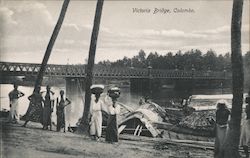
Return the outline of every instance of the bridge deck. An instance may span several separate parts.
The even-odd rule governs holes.
[[[107,67],[99,66],[95,65],[93,73],[94,77],[101,78],[148,78],[156,79],[157,77],[158,79],[162,78],[162,79],[166,78],[171,79],[231,79],[231,74],[225,72],[203,71],[194,71],[172,70],[147,69],[133,68],[129,68]],[[0,75],[9,76],[20,76],[33,75],[37,75],[40,68],[40,64],[28,63],[20,63],[4,62],[0,62]],[[86,77],[86,65],[61,65],[49,64],[46,68],[45,76],[73,77]]]

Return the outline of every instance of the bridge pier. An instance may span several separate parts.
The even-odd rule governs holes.
[[[149,80],[146,78],[142,79],[144,78],[137,79],[139,78],[134,78],[130,79],[130,89],[131,93],[135,93],[142,96],[148,95],[149,91],[150,91],[149,88]]]
[[[75,78],[67,77],[69,78],[65,78],[66,82],[66,96],[70,101],[71,99],[71,105],[70,105],[65,108],[66,114],[65,120],[71,125],[74,125],[82,115],[83,110],[84,106],[85,83],[85,79],[83,78]]]

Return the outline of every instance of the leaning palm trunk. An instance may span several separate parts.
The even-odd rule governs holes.
[[[89,116],[91,97],[91,92],[90,88],[92,84],[93,72],[95,58],[97,42],[100,24],[103,5],[104,0],[97,0],[96,10],[95,15],[93,28],[92,33],[90,46],[89,50],[89,54],[87,67],[86,72],[87,73],[85,87],[86,88],[85,95],[85,99],[83,115],[78,130],[79,133],[87,133],[89,128]]]
[[[242,18],[243,0],[234,0],[233,3],[232,19],[231,28],[231,45],[232,57],[231,59],[232,63],[232,67],[233,93],[232,110],[231,115],[231,119],[229,123],[229,129],[224,146],[224,148],[222,151],[222,157],[227,158],[237,158],[239,157],[239,153],[238,151],[239,147],[240,129],[242,109],[243,99],[243,84],[244,80],[243,65],[242,61],[241,40],[241,24]]]
[[[60,30],[63,23],[70,0],[64,0],[60,14],[58,20],[54,29],[51,37],[49,42],[47,46],[46,52],[45,52],[43,60],[41,64],[41,66],[36,79],[35,86],[36,87],[41,85],[45,71],[47,64],[48,61],[53,48],[54,44],[56,40]]]

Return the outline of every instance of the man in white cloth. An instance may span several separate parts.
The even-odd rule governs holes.
[[[104,89],[104,86],[102,85],[92,85],[91,87],[91,91],[94,96],[92,95],[91,99],[90,112],[91,116],[90,125],[90,134],[92,137],[94,139],[98,141],[99,141],[101,136],[102,130],[102,111],[104,104],[102,100],[100,100],[100,96]]]
[[[18,100],[19,98],[24,96],[24,93],[18,90],[18,88],[17,84],[14,84],[14,90],[11,91],[8,95],[9,95],[10,107],[10,114],[9,116],[10,122],[15,123],[17,123],[19,120],[19,104]]]
[[[240,142],[240,146],[242,146],[244,150],[246,157],[246,158],[250,157],[249,156],[248,148],[250,144],[250,105],[249,107],[250,101],[250,90],[248,94],[248,95],[245,101],[247,104],[245,109],[246,117],[247,118],[242,121],[241,133]]]

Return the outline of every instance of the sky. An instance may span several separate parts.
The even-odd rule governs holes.
[[[138,54],[141,48],[145,51],[147,55],[151,52],[157,52],[163,55],[171,51],[174,53],[180,50],[183,52],[193,49],[198,49],[205,52],[211,49],[218,54],[224,54],[230,51],[231,47],[230,42],[230,30],[232,6],[232,0],[177,0],[155,1],[146,0],[142,1],[128,0],[130,1],[116,0],[105,0],[104,3],[99,34],[98,38],[95,62],[106,60],[114,61],[118,59],[122,59],[124,56],[131,57]],[[59,15],[63,0],[0,0],[0,61],[34,63],[41,63],[43,58],[44,53]],[[49,61],[50,64],[82,64],[86,63],[88,55],[96,5],[96,0],[71,0],[66,15],[64,22],[51,54]],[[249,0],[244,1],[242,28],[242,49],[243,53],[249,51]],[[171,12],[164,14],[159,12],[153,15],[155,8],[168,10]],[[175,8],[181,9],[189,9],[193,12],[174,12]],[[150,12],[132,12],[135,8],[143,10],[150,10]]]

